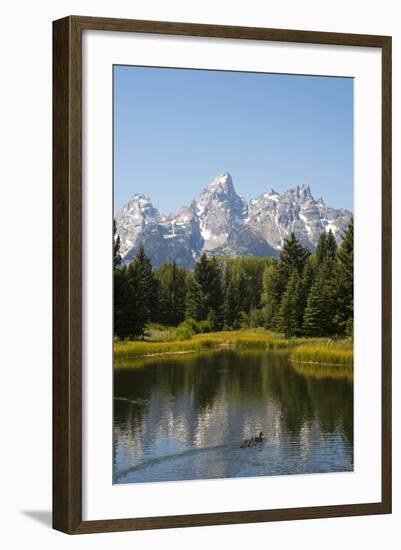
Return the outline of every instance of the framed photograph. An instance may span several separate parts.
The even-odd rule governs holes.
[[[70,534],[391,513],[391,37],[72,16],[53,22],[53,528]]]

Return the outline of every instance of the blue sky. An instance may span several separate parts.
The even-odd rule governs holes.
[[[273,187],[279,193],[299,184],[309,184],[315,198],[322,196],[328,206],[353,209],[353,79],[339,78],[218,71],[114,66],[114,198],[116,211],[136,192],[147,194],[162,213],[169,213],[188,203],[217,175],[226,171],[230,172],[237,192],[248,199],[255,197]]]

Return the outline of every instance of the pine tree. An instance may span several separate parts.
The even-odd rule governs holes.
[[[330,276],[330,262],[326,261],[320,270],[309,294],[304,314],[303,325],[303,333],[307,336],[329,336],[334,334],[335,330],[335,325],[334,321],[336,300],[336,291],[334,283]]]
[[[327,236],[326,232],[324,232],[320,235],[319,239],[315,254],[318,265],[320,265],[324,261],[326,257],[327,243]]]
[[[285,242],[279,258],[225,258],[209,257],[204,253],[197,263],[193,274],[173,263],[163,265],[154,271],[142,245],[129,266],[121,267],[120,243],[113,223],[114,304],[114,333],[121,338],[137,338],[143,336],[146,325],[151,320],[171,325],[177,325],[186,318],[192,318],[198,321],[209,320],[215,331],[224,327],[236,329],[245,322],[283,332],[288,337],[304,335],[309,336],[329,336],[335,334],[351,334],[353,323],[353,222],[346,230],[343,241],[338,248],[332,232],[322,233],[314,256],[301,245],[293,233]]]
[[[324,262],[328,260],[334,262],[336,258],[337,244],[334,237],[331,228],[328,233],[324,232],[320,235],[316,251],[316,256],[317,264],[320,265]]]
[[[222,309],[223,301],[222,273],[221,268],[216,257],[208,258],[206,254],[202,254],[200,261],[196,264],[194,272],[194,277],[199,286],[201,291],[200,296],[201,300],[200,309],[200,315],[202,320],[209,319],[213,324],[215,330],[221,329],[223,322],[223,313]]]
[[[249,273],[248,274],[241,265],[239,269],[235,279],[236,287],[236,291],[238,295],[239,305],[240,311],[248,315],[253,308],[254,302],[258,302],[258,298],[255,292],[252,279]]]
[[[197,292],[197,299],[200,299],[198,306],[199,307],[198,314],[200,320],[204,320],[208,317],[209,301],[208,293],[210,277],[209,268],[209,261],[207,256],[205,253],[201,255],[199,262],[198,261],[196,265],[194,271],[194,278],[199,288],[200,292]]]
[[[170,291],[171,300],[170,304],[171,310],[171,314],[170,318],[173,325],[177,325],[184,320],[185,316],[186,300],[186,273],[185,269],[177,267],[175,260],[172,266],[171,276]]]
[[[202,288],[193,275],[189,273],[187,276],[186,289],[186,318],[196,319],[196,321],[200,321],[204,319],[205,302],[205,298],[202,292]]]
[[[299,284],[298,295],[298,335],[303,335],[303,323],[304,315],[307,304],[308,298],[317,275],[318,270],[317,265],[317,260],[316,256],[310,256],[307,260],[305,264],[301,279]]]
[[[263,282],[263,276],[266,266],[272,262],[272,258],[244,257],[235,257],[237,258],[224,259],[223,264],[225,267],[223,279],[230,273],[240,289],[241,305],[241,311],[249,313],[253,310],[261,307],[261,298]]]
[[[120,338],[124,339],[130,336],[130,312],[131,290],[128,282],[127,271],[127,267],[120,268],[115,268],[114,271],[113,283],[114,289],[113,295],[114,307],[114,334]]]
[[[227,328],[233,328],[235,329],[239,327],[241,309],[239,288],[238,281],[235,280],[235,275],[233,274],[231,269],[227,268],[226,270],[224,284],[224,294],[223,311],[224,323]]]
[[[315,256],[314,265],[314,275],[307,262],[305,268],[303,278],[303,283],[305,286],[302,296],[304,301],[304,312],[303,333],[307,336],[322,336],[331,335],[336,332],[336,324],[335,320],[338,291],[336,278],[337,256],[337,245],[333,234],[330,229],[328,233],[324,232],[320,236]]]
[[[151,303],[150,302],[152,294],[153,280],[153,274],[152,265],[150,260],[148,256],[146,256],[145,251],[143,245],[140,245],[139,250],[133,262],[133,264],[137,266],[138,278],[138,283],[143,293],[143,297],[146,308],[150,311],[151,307]]]
[[[152,266],[150,260],[146,255],[143,246],[141,245],[137,255],[130,263],[127,270],[127,276],[130,289],[130,295],[129,306],[130,310],[129,317],[129,329],[131,337],[143,336],[146,324],[151,320],[151,312],[152,306],[151,302],[154,285]]]
[[[303,330],[304,334],[308,336],[321,336],[325,333],[325,328],[322,324],[322,317],[324,317],[325,299],[323,292],[323,287],[320,280],[315,282],[309,295],[304,315]]]
[[[307,297],[315,280],[318,271],[317,262],[316,256],[310,256],[305,264],[304,269],[302,275],[302,287],[304,296],[306,296],[305,301],[305,305],[306,303]]]
[[[300,303],[299,299],[300,285],[300,278],[297,272],[294,272],[289,280],[285,291],[283,295],[275,322],[277,330],[284,333],[286,338],[292,337],[298,334],[300,330],[299,323],[299,307]]]
[[[337,248],[337,244],[333,233],[331,228],[327,234],[326,253],[326,258],[333,261],[336,259]]]
[[[301,274],[307,259],[311,254],[308,248],[302,246],[297,239],[294,233],[291,233],[290,237],[286,239],[280,254],[280,263],[286,272],[288,279],[294,270]]]
[[[153,270],[153,274],[152,289],[150,295],[150,321],[156,323],[160,323],[162,322],[161,318],[162,314],[161,312],[162,306],[160,295],[161,295],[160,283],[156,276]]]
[[[125,268],[120,268],[121,261],[120,248],[120,237],[116,235],[116,223],[113,218],[113,304],[114,312],[113,316],[114,328],[114,335],[123,339],[128,336],[127,311],[127,300],[129,300],[129,288],[126,270]]]
[[[353,251],[354,246],[353,223],[352,219],[344,234],[343,240],[337,251],[337,265],[336,276],[338,292],[338,297],[336,307],[336,323],[339,334],[352,333],[353,321],[353,290],[354,282]]]
[[[176,326],[185,319],[186,293],[186,270],[178,267],[175,261],[171,264],[164,264],[157,269],[154,274],[158,287],[158,320],[162,323]]]
[[[210,282],[209,285],[209,311],[208,318],[213,321],[215,329],[220,330],[223,325],[223,287],[222,270],[217,257],[213,256],[209,261]]]
[[[275,319],[277,315],[280,302],[285,291],[287,283],[287,275],[286,271],[281,264],[275,261],[273,264],[267,266],[264,272],[263,281],[262,303],[265,311],[265,317],[266,319],[265,324],[266,328],[273,328],[275,323]]]

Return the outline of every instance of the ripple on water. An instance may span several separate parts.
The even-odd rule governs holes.
[[[291,368],[284,355],[264,352],[239,353],[231,351],[189,356],[185,358],[148,362],[144,368],[118,370],[115,377],[114,452],[114,483],[121,483],[300,474],[348,471],[353,470],[353,389],[352,378],[340,378],[310,377]],[[240,440],[257,434],[261,429],[266,436],[264,441],[250,448],[239,448]]]

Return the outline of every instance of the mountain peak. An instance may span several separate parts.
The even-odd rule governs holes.
[[[272,188],[248,203],[236,193],[231,175],[227,172],[223,172],[214,178],[189,205],[168,216],[161,216],[148,197],[140,193],[135,194],[130,200],[116,215],[116,228],[121,241],[120,250],[124,263],[131,260],[142,242],[155,267],[166,261],[176,260],[181,266],[192,267],[202,253],[224,255],[275,255],[281,250],[285,238],[294,232],[301,243],[313,251],[317,245],[321,232],[331,229],[339,242],[352,214],[344,209],[335,209],[326,207],[322,199],[314,200],[309,185],[299,185],[280,194]]]
[[[141,193],[136,193],[129,199],[128,204],[136,203],[141,204],[151,204],[151,199],[147,196]]]
[[[224,172],[212,179],[209,183],[201,192],[196,200],[198,209],[210,203],[210,201],[215,202],[226,202],[235,203],[240,201],[242,205],[242,199],[238,196],[234,187],[231,175],[227,172]]]
[[[123,217],[128,213],[132,216],[137,220],[147,218],[154,219],[158,219],[160,216],[158,211],[153,205],[149,197],[141,193],[135,193],[129,200],[116,214],[116,219],[118,224],[119,219]]]
[[[313,200],[313,197],[311,191],[310,186],[305,184],[302,184],[288,190],[285,194],[285,195],[294,197],[298,200],[304,201],[305,200]]]
[[[204,241],[204,250],[209,251],[220,249],[225,246],[232,233],[236,231],[236,227],[242,224],[247,215],[248,209],[246,201],[236,193],[231,176],[228,172],[224,172],[213,179],[202,191],[196,200],[196,213],[200,229],[200,233]]]
[[[235,191],[234,188],[232,178],[229,172],[224,172],[217,176],[208,184],[207,189],[211,191],[215,191],[217,190],[221,191],[230,192]]]
[[[308,197],[312,198],[312,195],[311,190],[309,185],[303,184],[299,186],[298,185],[299,192],[301,196]]]
[[[215,177],[201,192],[195,202],[198,213],[204,212],[208,205],[215,204],[230,204],[232,209],[242,212],[247,209],[246,201],[238,195],[234,187],[232,178],[229,172],[223,172],[223,173]]]

